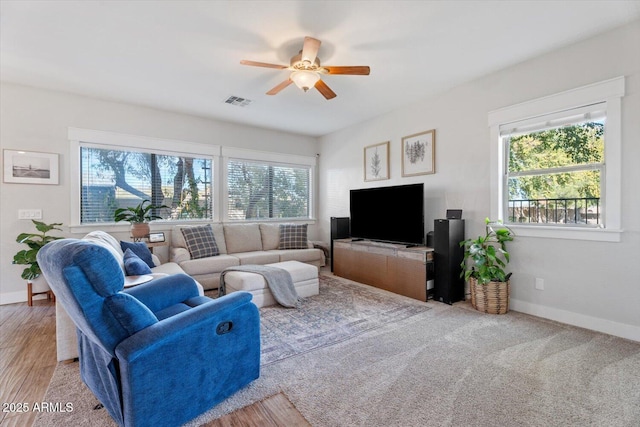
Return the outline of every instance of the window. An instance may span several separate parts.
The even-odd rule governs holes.
[[[227,164],[228,207],[227,212],[229,219],[234,220],[276,218],[309,218],[310,214],[309,198],[310,166],[300,166],[280,165],[262,162],[230,159]]]
[[[165,219],[177,220],[184,219],[212,219],[211,187],[212,183],[212,163],[211,159],[133,151],[107,148],[98,148],[80,145],[81,181],[80,212],[81,224],[113,222],[115,209],[135,206],[145,199],[157,206],[166,205],[168,209],[162,209],[153,213]]]
[[[241,220],[311,220],[313,216],[313,179],[315,175],[316,157],[258,151],[182,141],[151,138],[85,129],[69,128],[69,139],[71,143],[71,172],[72,204],[71,231],[79,232],[98,223],[113,223],[113,211],[119,207],[135,206],[146,198],[156,205],[165,205],[169,207],[156,213],[168,221],[203,220],[214,221]]]
[[[624,94],[624,77],[620,77],[494,111],[488,114],[493,144],[491,185],[492,217],[500,219],[514,227],[520,236],[527,236],[607,241],[619,241],[621,224],[621,99]]]
[[[605,171],[604,156],[604,136],[606,113],[602,103],[562,112],[554,115],[536,118],[533,122],[527,121],[500,126],[501,139],[508,159],[503,186],[508,190],[504,192],[506,207],[505,219],[507,223],[547,224],[571,226],[599,226],[603,224],[603,208],[605,204],[601,187]]]
[[[153,205],[164,205],[168,207],[152,213],[166,220],[178,221],[189,220],[212,220],[215,216],[215,166],[220,147],[172,140],[167,140],[80,129],[69,128],[72,156],[78,160],[72,164],[72,205],[76,208],[72,211],[71,226],[89,225],[99,223],[113,223],[114,211],[118,208],[135,206],[147,198]]]
[[[223,152],[226,180],[226,216],[228,220],[308,219],[312,218],[312,178],[316,159],[311,157],[256,152],[247,150],[229,148],[223,147]]]

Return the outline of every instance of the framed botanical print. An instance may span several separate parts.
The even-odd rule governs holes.
[[[402,138],[402,176],[405,177],[420,175],[435,174],[435,129],[428,131],[407,136]]]
[[[382,143],[371,145],[364,148],[364,180],[369,181],[384,180],[389,179],[389,148],[390,142],[388,141]]]

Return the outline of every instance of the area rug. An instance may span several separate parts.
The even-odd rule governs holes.
[[[287,309],[277,305],[260,308],[261,326],[261,362],[263,366],[310,351],[350,339],[364,332],[378,328],[386,324],[397,322],[428,310],[429,306],[423,302],[411,300],[388,292],[381,292],[375,288],[358,284],[332,276],[320,276],[320,292],[318,296],[303,299],[300,309]]]

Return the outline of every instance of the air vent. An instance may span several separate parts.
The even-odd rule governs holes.
[[[225,103],[232,105],[241,107],[245,107],[251,104],[254,101],[245,98],[234,96],[229,96],[225,101]]]

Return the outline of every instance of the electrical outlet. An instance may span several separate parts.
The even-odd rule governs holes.
[[[540,290],[544,290],[544,279],[540,278],[536,278],[535,281],[535,289]]]
[[[18,212],[18,219],[25,220],[41,220],[42,218],[42,209],[19,209]]]

